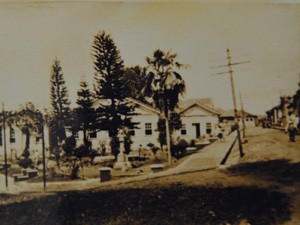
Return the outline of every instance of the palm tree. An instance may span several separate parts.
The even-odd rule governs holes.
[[[187,68],[187,65],[182,64],[177,61],[177,54],[174,54],[169,51],[168,52],[164,52],[158,49],[154,53],[152,57],[146,57],[146,60],[149,66],[148,68],[150,71],[147,76],[147,80],[146,85],[142,92],[146,97],[150,98],[153,102],[154,106],[160,109],[162,117],[166,118],[165,119],[166,134],[167,140],[168,154],[169,164],[171,164],[171,153],[169,123],[169,112],[174,110],[177,105],[179,100],[179,96],[185,93],[186,88],[185,83],[181,76],[175,69]]]

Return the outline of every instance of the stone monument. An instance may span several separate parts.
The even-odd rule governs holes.
[[[114,169],[121,169],[122,171],[126,171],[130,168],[132,168],[131,163],[128,161],[127,156],[125,153],[124,142],[124,136],[125,136],[123,128],[122,130],[121,128],[118,135],[119,141],[119,146],[120,144],[119,151],[120,151],[117,157],[117,161],[114,166]]]

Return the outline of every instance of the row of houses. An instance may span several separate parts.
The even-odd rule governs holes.
[[[221,122],[230,125],[230,121],[234,121],[234,116],[233,111],[226,111],[214,108],[212,98],[206,98],[204,99],[190,99],[185,101],[181,101],[177,110],[181,117],[182,124],[182,128],[175,132],[175,136],[179,137],[188,141],[207,136],[216,136],[215,130],[217,125]],[[137,149],[141,146],[146,147],[149,142],[159,147],[157,124],[160,114],[159,110],[149,105],[134,99],[127,99],[134,107],[136,116],[132,116],[132,121],[139,123],[139,129],[130,130],[132,145],[132,149]],[[20,155],[25,145],[25,137],[19,129],[13,126],[5,129],[6,135],[7,152],[10,158]],[[109,137],[107,131],[101,131],[97,132],[93,132],[89,134],[90,140],[94,149],[99,149],[104,146],[109,150]],[[42,148],[41,137],[32,133],[30,143],[30,149],[33,151],[38,150],[41,155]],[[3,146],[4,129],[0,128],[0,158],[4,151]],[[77,145],[83,144],[83,133],[79,131],[76,135]],[[248,114],[247,125],[255,125],[255,116]],[[49,150],[49,140],[48,129],[45,128],[45,145]],[[95,108],[100,102],[95,102]]]

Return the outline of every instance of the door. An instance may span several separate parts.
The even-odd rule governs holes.
[[[199,138],[201,134],[200,131],[200,123],[194,123],[191,125],[195,126],[195,137],[198,138]]]

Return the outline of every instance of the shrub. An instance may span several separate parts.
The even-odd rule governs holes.
[[[195,147],[196,140],[194,139],[193,138],[190,142],[190,147]]]
[[[29,158],[30,154],[29,150],[26,148],[25,148],[21,156],[23,156],[25,158]]]
[[[172,145],[171,148],[171,152],[172,156],[176,158],[177,159],[182,158],[186,153],[186,149],[189,145],[187,141],[183,139],[180,139],[177,143]]]
[[[65,152],[67,156],[71,156],[76,146],[76,140],[74,136],[70,136],[72,137],[68,137],[65,141],[65,142],[62,147]]]
[[[21,159],[18,164],[20,165],[18,166],[22,166],[21,167],[26,169],[27,168],[31,166],[33,162],[32,161],[30,158],[23,158],[25,159]]]
[[[147,145],[153,153],[155,157],[157,151],[160,149],[152,143],[148,143]]]

